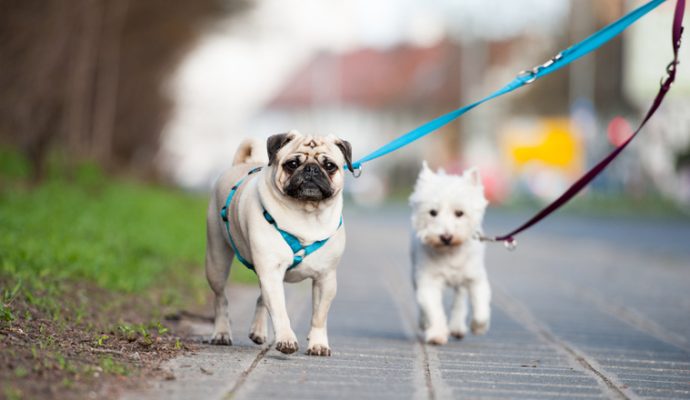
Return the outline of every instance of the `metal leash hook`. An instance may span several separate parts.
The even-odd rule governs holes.
[[[472,237],[476,240],[483,242],[491,242],[493,243],[502,241],[506,249],[510,251],[514,251],[517,247],[517,240],[512,237],[507,238],[503,240],[500,240],[494,237],[485,236],[481,231],[476,231]]]
[[[358,178],[361,176],[363,168],[362,164],[360,164],[355,167],[354,165],[350,171],[352,175],[354,178]]]
[[[503,242],[504,245],[507,250],[512,251],[516,250],[518,243],[516,239],[512,237],[506,238]]]
[[[533,82],[537,79],[537,74],[542,70],[549,67],[561,59],[563,56],[562,52],[561,52],[543,64],[535,67],[529,70],[524,70],[518,73],[518,78],[528,78],[524,82],[524,84],[529,84]]]

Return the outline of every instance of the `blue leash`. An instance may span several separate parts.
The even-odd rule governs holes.
[[[594,51],[618,35],[640,18],[667,0],[653,0],[638,8],[580,42],[563,51],[547,62],[530,70],[520,72],[516,78],[499,90],[480,100],[436,118],[406,133],[360,159],[352,164],[354,170],[361,170],[362,164],[397,150],[427,135],[444,126],[474,108],[488,101],[513,91],[566,66],[581,57]]]

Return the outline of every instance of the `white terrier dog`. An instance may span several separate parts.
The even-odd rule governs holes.
[[[424,338],[427,343],[440,345],[447,343],[449,333],[460,340],[467,332],[467,292],[469,292],[473,313],[471,328],[473,334],[485,334],[489,328],[491,292],[484,264],[485,245],[478,238],[487,203],[478,170],[473,168],[465,171],[462,176],[450,175],[441,170],[435,173],[424,162],[413,192],[409,200],[413,209],[412,218],[413,229],[412,246],[413,282],[420,311],[420,327],[424,332]],[[443,307],[443,291],[448,285],[455,293],[449,324]]]

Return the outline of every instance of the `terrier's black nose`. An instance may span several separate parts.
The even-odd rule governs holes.
[[[441,241],[444,245],[450,245],[452,242],[453,236],[449,234],[443,234],[439,236]]]

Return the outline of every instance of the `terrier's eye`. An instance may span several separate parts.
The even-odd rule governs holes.
[[[283,167],[290,172],[294,171],[295,170],[299,167],[299,163],[298,160],[294,159],[292,159],[283,164]]]
[[[438,212],[434,209],[433,209],[429,211],[429,214],[433,217],[437,216]]]
[[[463,216],[465,212],[458,210],[455,211],[455,216],[459,218]]]
[[[337,165],[334,163],[330,161],[326,161],[326,162],[324,165],[325,169],[330,173],[332,173],[336,171],[337,169]]]

